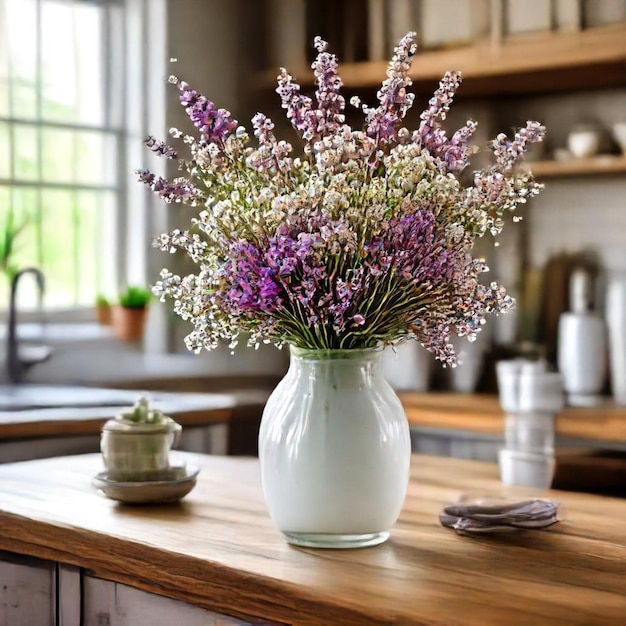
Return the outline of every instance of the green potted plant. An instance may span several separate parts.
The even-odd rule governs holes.
[[[97,319],[100,325],[106,326],[111,325],[112,321],[112,309],[111,304],[108,298],[101,294],[98,294],[96,298],[95,304]]]
[[[114,332],[119,339],[126,341],[135,341],[142,338],[147,316],[148,306],[152,296],[150,291],[144,287],[136,286],[129,286],[119,297],[119,305],[112,309],[112,320]]]

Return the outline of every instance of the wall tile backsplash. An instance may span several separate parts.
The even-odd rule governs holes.
[[[542,267],[550,257],[559,252],[575,252],[588,249],[597,252],[606,271],[626,270],[626,176],[550,179],[540,197],[533,199],[528,222],[529,232],[529,261],[533,267]]]

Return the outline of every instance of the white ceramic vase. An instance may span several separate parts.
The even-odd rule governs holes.
[[[609,281],[606,298],[606,318],[609,338],[610,376],[612,392],[616,404],[626,407],[626,273],[612,276]]]
[[[263,413],[259,436],[259,455],[263,490],[270,515],[290,543],[304,546],[334,548],[365,547],[385,541],[402,508],[408,483],[411,451],[409,427],[400,400],[382,375],[381,360],[382,350],[308,351],[292,348],[289,371],[270,397]]]

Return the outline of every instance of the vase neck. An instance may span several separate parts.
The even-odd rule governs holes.
[[[290,345],[289,347],[292,360],[297,359],[303,361],[351,361],[358,362],[379,361],[383,353],[382,348],[344,349],[312,349],[300,348]]]
[[[290,371],[293,376],[305,377],[318,383],[339,387],[361,387],[371,385],[376,378],[382,375],[381,364],[382,350],[377,349],[333,350],[304,350],[291,347],[291,360]]]

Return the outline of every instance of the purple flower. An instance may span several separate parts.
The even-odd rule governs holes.
[[[345,102],[336,59],[323,39],[315,37],[316,58],[313,64],[315,94],[308,98],[285,69],[281,69],[276,90],[287,117],[304,144],[304,157],[291,157],[292,145],[276,139],[273,121],[259,112],[252,119],[254,138],[238,127],[231,114],[173,76],[170,81],[178,86],[180,100],[197,131],[181,140],[189,147],[190,157],[177,163],[190,176],[169,181],[146,170],[138,171],[139,179],[167,202],[185,202],[202,209],[188,230],[174,230],[155,241],[160,250],[185,253],[200,269],[184,278],[165,270],[157,287],[159,295],[175,299],[175,312],[195,325],[186,343],[193,349],[213,348],[226,338],[235,346],[240,332],[248,333],[252,344],[269,341],[313,349],[349,349],[385,345],[404,338],[415,338],[445,364],[456,364],[451,338],[456,334],[474,337],[488,314],[508,311],[514,302],[498,284],[481,281],[487,266],[471,256],[474,241],[487,233],[498,234],[505,214],[540,191],[531,175],[515,168],[530,144],[541,140],[546,129],[532,121],[510,138],[501,133],[493,142],[494,162],[475,174],[470,186],[459,176],[475,149],[470,143],[477,126],[472,120],[448,136],[443,127],[462,77],[459,72],[446,72],[413,132],[403,122],[414,101],[409,71],[417,48],[411,32],[398,43],[373,108],[353,99],[352,104],[364,113],[364,125],[355,130],[344,121]],[[177,158],[176,150],[151,136],[145,142],[150,150],[166,158]]]
[[[523,155],[529,144],[542,141],[545,134],[545,127],[536,122],[528,121],[526,127],[519,129],[516,133],[512,141],[503,133],[499,134],[493,142],[493,148],[499,170],[503,172],[508,172],[517,164]]]
[[[301,133],[313,133],[309,129],[312,117],[312,100],[307,96],[300,95],[300,87],[287,72],[285,68],[281,68],[281,72],[278,78],[278,86],[276,90],[281,99],[281,107],[287,111],[287,117],[295,129]]]
[[[179,98],[193,124],[197,127],[204,138],[207,142],[222,143],[237,127],[237,121],[232,118],[230,112],[225,109],[218,109],[215,104],[199,93],[195,90],[190,88],[184,81],[179,84],[180,93]]]
[[[469,146],[469,140],[475,131],[478,124],[470,120],[449,139],[441,126],[445,120],[452,104],[454,96],[462,81],[461,72],[446,72],[433,96],[430,100],[428,108],[420,115],[421,123],[414,137],[431,155],[439,160],[444,171],[458,173],[464,169],[468,162],[468,157],[476,150]]]
[[[355,326],[362,326],[365,324],[366,320],[364,316],[359,313],[358,313],[353,316],[352,320]]]
[[[362,107],[366,114],[366,131],[368,136],[376,140],[378,145],[384,145],[395,138],[397,126],[414,102],[414,95],[406,90],[413,83],[408,76],[417,47],[414,42],[415,32],[409,32],[397,45],[387,70],[387,77],[377,94],[380,105],[376,108]]]
[[[259,139],[259,145],[258,149],[250,152],[246,159],[246,163],[259,171],[275,173],[287,168],[287,162],[285,159],[292,149],[291,145],[284,141],[277,141],[273,133],[274,123],[262,113],[257,113],[252,119],[255,136]]]
[[[135,170],[139,180],[144,183],[154,192],[167,203],[189,201],[193,200],[199,196],[198,191],[190,181],[184,178],[178,178],[170,182],[160,176],[154,174],[147,170]]]
[[[312,65],[317,86],[316,96],[317,104],[317,116],[316,135],[321,136],[331,135],[337,132],[345,122],[345,117],[342,113],[345,107],[345,99],[340,93],[342,82],[338,74],[338,64],[336,56],[327,52],[328,43],[317,36],[314,41],[314,45],[318,52],[317,58]]]
[[[153,152],[168,159],[177,159],[177,153],[172,147],[168,146],[165,142],[157,140],[153,136],[149,136],[143,143]]]

